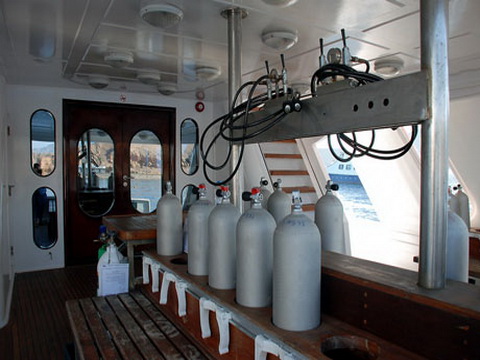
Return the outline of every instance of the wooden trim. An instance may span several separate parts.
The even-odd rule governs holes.
[[[277,153],[265,153],[264,156],[266,158],[285,159],[302,159],[302,155],[300,154],[295,154]]]
[[[279,176],[283,175],[284,176],[308,176],[309,174],[307,170],[271,170],[270,173],[271,176]]]
[[[315,204],[302,204],[302,208],[304,212],[316,211],[315,210]]]
[[[301,186],[297,187],[282,187],[282,190],[287,193],[291,193],[293,191],[298,190],[302,193],[314,193],[316,192],[314,187],[306,186]]]

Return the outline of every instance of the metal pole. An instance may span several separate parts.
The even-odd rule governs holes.
[[[241,20],[247,16],[246,11],[240,8],[232,7],[234,8],[228,8],[222,11],[222,15],[227,19],[228,25],[228,104],[231,105],[236,92],[241,85],[241,49],[242,35]],[[242,212],[242,201],[241,194],[244,188],[244,168],[242,163],[232,181],[231,186],[231,197],[235,206]],[[239,160],[240,153],[240,149],[238,145],[233,145],[230,164],[230,171],[233,172]]]
[[[448,52],[448,0],[421,0],[420,4],[421,26],[421,67],[428,72],[428,97],[429,119],[422,124],[421,175],[421,215],[420,238],[419,285],[428,289],[440,289],[445,287],[446,279],[446,247],[448,210],[447,205],[448,149],[447,135],[449,112]]]

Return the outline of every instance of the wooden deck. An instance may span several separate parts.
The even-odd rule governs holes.
[[[7,326],[0,330],[0,358],[7,360],[48,360],[65,359],[65,353],[66,345],[73,342],[73,337],[68,320],[65,304],[66,300],[78,298],[91,297],[96,295],[97,282],[96,265],[68,267],[63,269],[17,274],[15,280],[10,320]]]

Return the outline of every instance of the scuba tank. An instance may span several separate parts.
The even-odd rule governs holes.
[[[345,235],[344,222],[344,215],[343,206],[340,200],[331,192],[338,190],[339,186],[337,184],[333,184],[331,180],[328,180],[326,187],[326,192],[317,202],[315,206],[315,222],[321,234],[322,244],[322,250],[335,252],[347,255],[351,254],[350,244],[348,243]]]
[[[447,246],[446,275],[447,279],[455,280],[468,283],[469,263],[469,233],[465,223],[461,217],[451,210],[448,210]]]
[[[156,211],[157,215],[157,254],[165,256],[169,256],[181,254],[183,249],[182,209],[179,199],[172,193],[172,187],[171,182],[167,182],[166,187],[166,194],[164,194],[158,202]]]
[[[188,213],[187,224],[187,232],[189,239],[188,268],[188,272],[193,275],[202,276],[208,275],[208,255],[209,247],[208,224],[209,216],[214,207],[211,201],[206,198],[206,188],[205,184],[199,184],[198,191],[199,199],[194,203],[191,206]]]
[[[301,331],[313,329],[320,324],[321,243],[319,230],[315,223],[302,212],[300,194],[297,190],[292,193],[294,205],[293,212],[279,223],[274,233],[273,285],[272,312],[272,318],[274,325],[286,330],[295,331]]]
[[[464,221],[467,227],[467,229],[470,229],[470,210],[469,199],[467,195],[463,192],[462,187],[459,183],[457,186],[457,192],[455,196],[458,200],[458,214]]]
[[[236,233],[237,239],[236,296],[236,300],[238,304],[249,307],[265,307],[271,305],[272,293],[273,240],[273,235],[276,227],[276,223],[272,215],[262,207],[261,200],[261,190],[258,188],[254,188],[249,192],[245,192],[241,195],[244,201],[251,201],[251,208],[244,213],[240,218],[237,225]]]
[[[281,179],[277,179],[273,186],[275,190],[270,196],[267,203],[267,209],[272,215],[278,224],[284,218],[291,213],[291,199],[289,195],[282,191],[281,184]]]
[[[241,213],[230,201],[230,192],[228,186],[222,186],[220,190],[222,197],[222,201],[211,212],[208,220],[209,244],[208,267],[208,283],[212,288],[219,289],[234,289],[236,282],[236,226]]]
[[[450,210],[458,214],[459,212],[459,206],[458,199],[453,192],[452,187],[450,186],[448,186],[448,206]]]
[[[263,177],[261,177],[260,184],[260,193],[262,194],[262,198],[260,200],[261,202],[261,206],[265,209],[267,209],[267,203],[269,198],[271,194],[267,187],[268,184],[268,180]]]

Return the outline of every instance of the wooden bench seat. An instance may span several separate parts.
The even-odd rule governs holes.
[[[76,355],[76,359],[126,359],[130,360],[139,359],[209,359],[192,342],[173,325],[149,299],[139,292],[112,296],[87,298],[66,301],[66,306],[71,327],[74,335]]]

